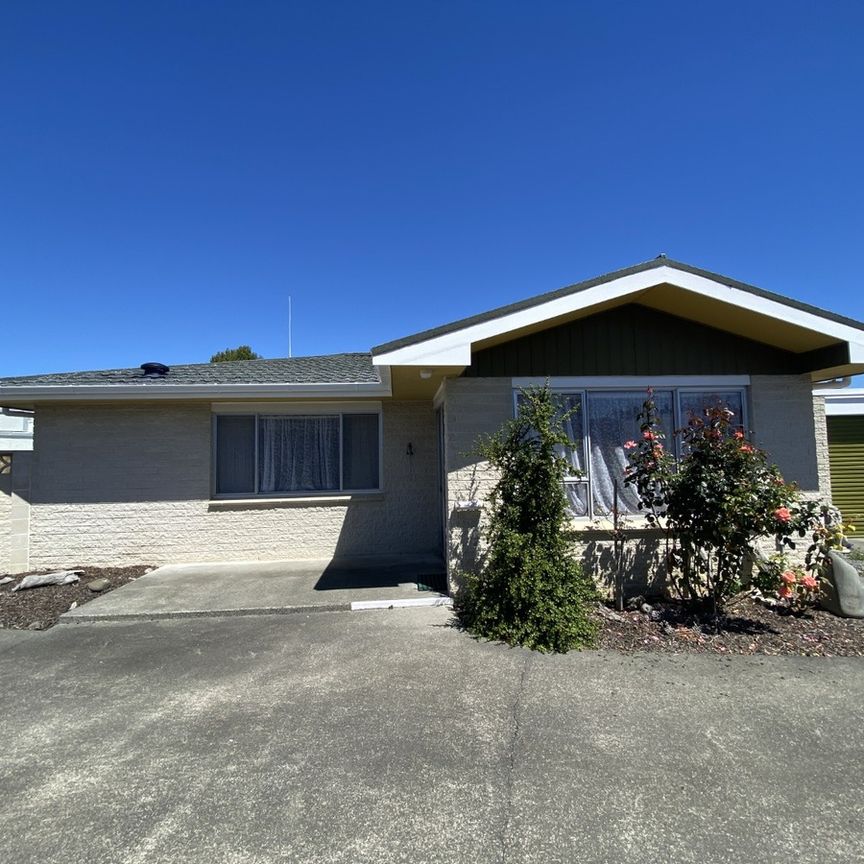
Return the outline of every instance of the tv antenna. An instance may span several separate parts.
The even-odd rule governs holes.
[[[293,356],[292,351],[292,298],[289,294],[288,301],[288,355],[290,359]]]

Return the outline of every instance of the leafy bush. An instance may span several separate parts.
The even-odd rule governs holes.
[[[802,567],[789,564],[786,556],[781,554],[761,563],[752,579],[752,585],[760,591],[763,596],[773,596],[785,606],[796,613],[801,613],[808,607],[815,605],[820,591],[820,580],[818,575]]]
[[[769,463],[766,454],[753,445],[734,422],[732,412],[721,405],[707,409],[702,417],[693,417],[680,433],[682,457],[676,462],[665,450],[651,391],[639,417],[642,438],[637,442],[627,442],[631,451],[625,482],[635,487],[650,522],[666,530],[674,541],[669,560],[684,597],[710,600],[715,609],[729,596],[742,588],[757,538],[775,535],[784,545],[793,546],[792,536],[813,533],[813,543],[807,557],[808,569],[817,568],[824,554],[824,547],[833,530],[824,526],[824,506],[816,502],[802,502],[795,486],[784,481],[777,467]]]
[[[500,474],[488,500],[490,515],[485,533],[489,546],[480,572],[464,574],[463,585],[456,599],[456,610],[466,629],[474,635],[544,651],[562,652],[595,644],[597,626],[590,616],[590,607],[597,599],[595,586],[575,559],[567,534],[567,503],[562,478],[572,469],[560,453],[570,443],[562,427],[565,416],[548,388],[529,388],[520,394],[520,415],[507,423],[496,434],[480,441],[479,452]]]

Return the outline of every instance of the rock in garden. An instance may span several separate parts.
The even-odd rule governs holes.
[[[823,592],[820,602],[822,606],[837,615],[855,618],[864,618],[864,581],[854,566],[845,557],[833,551],[829,553],[829,564],[823,582]]]
[[[626,607],[627,611],[635,611],[639,609],[641,605],[645,603],[645,597],[640,595],[641,596],[632,597],[627,600]]]
[[[90,581],[87,585],[88,589],[94,592],[100,592],[105,590],[110,587],[110,583],[108,579],[100,578]]]
[[[639,607],[641,612],[646,615],[650,615],[653,610],[653,606],[647,603],[642,603],[640,607]]]
[[[35,621],[28,625],[27,629],[31,631],[40,631],[44,629],[42,622]]]
[[[72,571],[61,571],[45,574],[37,574],[25,576],[20,583],[11,589],[14,592],[24,589],[53,585],[61,585],[74,583],[79,581],[79,576],[84,574],[82,570],[76,570]]]
[[[15,580],[10,576],[5,576],[7,577],[0,578],[0,586],[7,584]]]

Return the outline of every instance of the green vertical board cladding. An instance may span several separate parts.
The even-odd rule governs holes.
[[[809,369],[812,353],[797,354],[637,304],[629,304],[563,324],[474,352],[471,365],[463,372],[466,377],[702,374],[798,374]]]
[[[864,531],[864,415],[850,415],[848,416],[828,416],[827,421],[832,497],[833,502],[841,511],[846,521],[853,524],[859,537]]]

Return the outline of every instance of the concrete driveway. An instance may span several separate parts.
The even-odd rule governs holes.
[[[864,856],[863,782],[864,666],[860,660],[791,658],[631,657],[604,652],[552,658],[473,641],[449,626],[450,613],[441,608],[59,627],[6,646],[0,658],[0,709],[3,719],[0,861],[17,862],[268,864],[272,862],[589,862],[860,862]]]
[[[63,615],[60,623],[82,623],[239,615],[283,614],[307,611],[338,611],[371,604],[432,605],[447,598],[433,588],[447,589],[443,561],[431,556],[371,556],[366,558],[184,564],[162,566],[116,590],[95,599]]]

